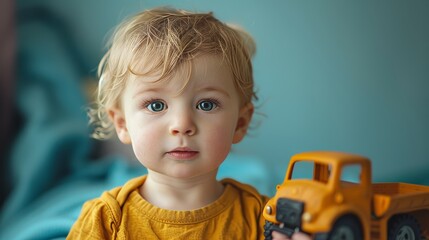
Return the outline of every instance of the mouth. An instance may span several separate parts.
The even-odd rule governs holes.
[[[186,148],[179,147],[181,148],[176,148],[166,153],[169,156],[175,159],[184,160],[191,159],[195,157],[199,152],[192,149],[185,147]]]

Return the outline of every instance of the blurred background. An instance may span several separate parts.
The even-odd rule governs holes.
[[[129,1],[97,0],[86,1],[44,0],[4,0],[1,4],[1,70],[2,150],[2,195],[3,211],[12,213],[11,207],[16,210],[31,203],[29,199],[52,189],[68,175],[75,174],[87,166],[88,159],[108,158],[114,154],[133,164],[133,155],[129,146],[121,146],[116,139],[101,143],[89,139],[84,108],[96,82],[96,69],[99,61],[106,50],[104,46],[114,27],[126,17],[147,8],[158,6],[170,6],[195,11],[211,11],[222,21],[241,25],[252,34],[257,44],[257,52],[254,61],[254,75],[260,99],[252,130],[243,142],[235,146],[225,175],[242,175],[246,169],[259,176],[255,182],[249,181],[266,194],[273,194],[276,185],[282,181],[290,157],[295,153],[312,150],[331,150],[351,152],[367,156],[373,161],[373,177],[375,181],[402,181],[429,185],[429,1],[422,0],[404,1],[400,0],[382,1],[334,1],[237,0]],[[42,187],[30,196],[22,197],[36,182]],[[19,205],[16,199],[26,198]]]

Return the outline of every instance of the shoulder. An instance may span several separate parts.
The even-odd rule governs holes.
[[[241,237],[247,239],[263,239],[263,228],[265,221],[263,217],[263,210],[268,199],[268,197],[259,193],[257,189],[248,184],[242,183],[232,179],[223,179],[222,182],[225,186],[228,197],[227,198],[230,202],[225,202],[225,204],[229,204],[227,218],[231,227],[234,227],[233,233],[237,231],[247,234],[247,237]]]
[[[140,177],[134,178],[126,182],[123,186],[117,187],[105,192],[98,198],[90,201],[85,204],[95,209],[106,210],[112,213],[112,216],[120,215],[121,209],[128,199],[130,194],[136,190],[145,182],[146,176],[142,176]],[[91,210],[91,208],[88,209]]]
[[[118,203],[121,207],[124,205],[128,198],[130,194],[136,190],[141,186],[142,186],[145,180],[146,180],[146,176],[140,176],[142,177],[137,177],[130,180],[126,182],[123,186],[119,187],[117,187],[109,191],[104,193],[101,197],[104,201],[108,201],[113,200]]]
[[[230,187],[234,188],[241,198],[246,199],[246,201],[253,201],[259,205],[260,204],[262,208],[268,200],[268,197],[259,193],[257,189],[252,186],[248,184],[242,183],[233,179],[229,178],[226,178],[221,181],[226,187]]]
[[[117,229],[120,224],[123,206],[127,201],[129,194],[138,188],[144,181],[146,177],[139,177],[130,180],[121,187],[117,187],[105,192],[98,198],[90,200],[84,203],[80,214],[69,233],[69,237],[73,239],[80,239],[80,236],[90,236],[95,239],[102,239],[109,238],[117,233]]]
[[[89,237],[92,239],[107,239],[111,238],[114,234],[117,225],[120,218],[120,208],[118,203],[112,197],[108,192],[104,192],[101,197],[87,201],[83,206],[80,214],[78,218],[72,227],[67,238],[68,239],[84,239]]]

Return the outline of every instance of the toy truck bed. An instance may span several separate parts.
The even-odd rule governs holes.
[[[426,209],[429,210],[429,186],[417,185],[405,183],[377,183],[373,185],[373,213],[378,217],[382,217],[386,216],[389,217],[395,214],[400,213],[410,212],[416,210]]]

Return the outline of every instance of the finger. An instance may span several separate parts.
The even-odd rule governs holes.
[[[308,235],[301,232],[297,232],[293,234],[291,240],[311,240],[311,237]]]
[[[273,240],[290,240],[290,238],[286,235],[276,231],[274,231],[273,230],[272,235]]]

